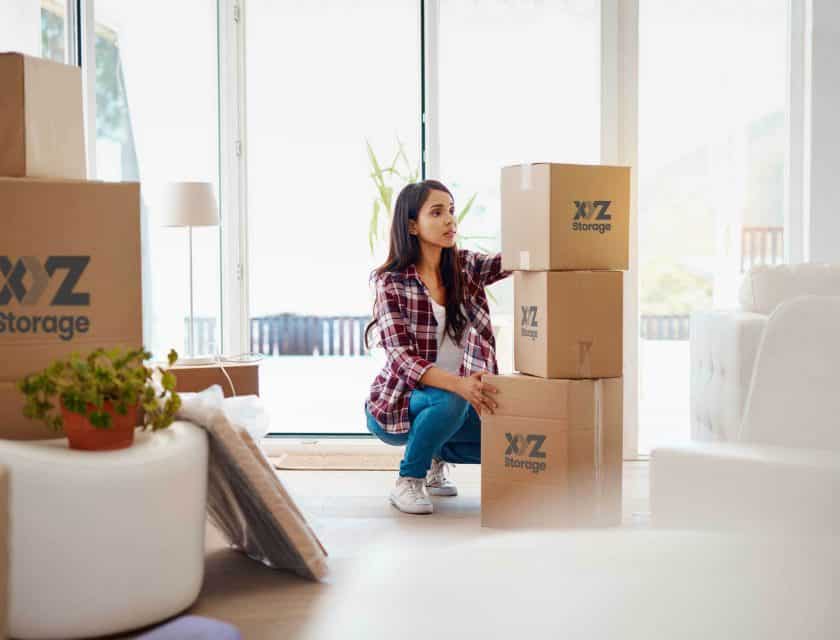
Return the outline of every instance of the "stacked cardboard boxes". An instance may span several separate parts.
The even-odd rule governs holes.
[[[482,453],[482,525],[496,527],[578,526],[616,524],[621,520],[623,315],[623,271],[628,268],[630,191],[629,167],[565,165],[544,163],[504,167],[501,175],[503,268],[514,271],[515,328],[514,358],[517,375],[487,376],[486,380],[500,389],[497,412],[483,416]]]
[[[54,437],[44,426],[22,417],[23,400],[14,383],[25,375],[46,367],[51,361],[75,351],[84,353],[98,347],[142,345],[140,217],[140,191],[137,183],[105,183],[86,180],[81,71],[75,67],[13,53],[0,54],[0,258],[0,438],[20,439]]]

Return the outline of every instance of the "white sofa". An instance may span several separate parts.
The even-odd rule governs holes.
[[[840,297],[812,296],[792,299],[779,305],[769,317],[758,350],[741,428],[736,443],[692,443],[655,449],[651,455],[651,506],[653,523],[658,526],[686,528],[743,528],[773,531],[840,534],[840,342]]]
[[[758,346],[769,315],[782,302],[802,295],[840,296],[840,265],[812,264],[755,267],[745,275],[739,290],[739,308],[733,310],[695,312],[691,318],[690,363],[690,414],[692,439],[700,441],[737,441],[740,426]]]

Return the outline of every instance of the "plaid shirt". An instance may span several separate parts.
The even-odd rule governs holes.
[[[400,272],[386,272],[376,278],[376,297],[374,308],[381,344],[385,348],[387,359],[385,365],[373,382],[365,405],[386,432],[400,434],[408,432],[410,427],[409,398],[413,389],[424,386],[418,382],[425,372],[432,367],[437,357],[436,321],[432,308],[428,291],[420,279],[413,264]],[[470,325],[464,335],[466,343],[459,376],[467,376],[478,371],[498,372],[489,308],[484,287],[511,275],[501,269],[501,254],[490,255],[459,249],[464,277],[464,310]]]

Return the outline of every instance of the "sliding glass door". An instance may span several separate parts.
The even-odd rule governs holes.
[[[325,2],[250,0],[247,5],[247,119],[249,291],[249,350],[265,355],[260,367],[260,392],[268,406],[274,431],[308,433],[356,433],[365,431],[363,401],[382,361],[380,353],[369,353],[360,338],[373,306],[368,275],[386,257],[389,216],[399,188],[419,176],[421,88],[419,9],[417,0],[347,2],[331,0]]]
[[[189,244],[187,228],[162,227],[157,197],[166,182],[201,181],[219,185],[219,140],[217,40],[217,3],[204,0],[125,2],[118,0],[94,0],[96,85],[95,90],[96,125],[95,150],[97,179],[141,181],[142,197],[144,339],[155,358],[163,358],[173,346],[182,356],[187,354],[189,319]],[[220,354],[221,297],[220,290],[220,226],[193,228],[193,275],[196,354]]]
[[[753,265],[783,262],[786,89],[787,78],[788,0],[751,0],[746,2],[671,0],[640,0],[639,121],[639,202],[640,322],[641,330],[639,451],[645,453],[659,441],[689,438],[689,350],[690,314],[695,310],[735,307],[741,275]]]

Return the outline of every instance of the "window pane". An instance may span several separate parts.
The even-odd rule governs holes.
[[[375,205],[380,193],[371,175],[374,170],[367,143],[384,171],[403,147],[394,167],[400,174],[385,173],[383,186],[397,191],[407,178],[419,170],[420,105],[419,6],[416,0],[371,0],[349,3],[343,0],[274,2],[269,0],[249,0],[247,7],[248,180],[249,266],[252,349],[272,355],[261,364],[261,387],[278,431],[365,432],[363,401],[381,363],[380,355],[359,355],[359,334],[373,308],[367,276],[383,260],[391,203]],[[369,233],[374,207],[379,206],[379,238],[371,252]]]
[[[174,3],[157,0],[141,3],[129,3],[118,0],[96,0],[96,154],[97,178],[105,180],[140,180],[143,186],[142,220],[143,242],[144,340],[157,358],[164,357],[171,346],[186,355],[189,309],[189,272],[188,229],[161,227],[156,198],[160,186],[169,181],[196,180],[218,184],[218,94],[216,2],[190,0]],[[197,355],[220,352],[220,252],[218,227],[193,228],[193,277]]]
[[[41,30],[41,42],[40,53],[42,57],[61,62],[66,62],[66,28],[65,3],[54,0],[41,0],[40,22]]]
[[[0,50],[20,52],[28,55],[46,58],[65,63],[66,33],[65,3],[58,0],[3,0],[0,4]]]
[[[490,251],[500,251],[500,168],[511,163],[547,161],[574,163],[597,163],[600,158],[600,0],[570,0],[563,2],[541,2],[537,0],[478,0],[471,2],[443,0],[440,12],[440,179],[453,190],[458,212],[474,196],[474,203],[461,225],[461,247]],[[513,370],[512,342],[513,282],[509,278],[490,288],[496,300],[491,300],[491,311],[497,332],[500,370]],[[466,242],[464,236],[477,238]]]
[[[640,0],[640,120],[639,167],[641,357],[640,450],[644,453],[661,438],[689,437],[689,391],[688,318],[692,310],[735,307],[740,275],[752,265],[783,261],[783,210],[787,61],[787,0],[753,0],[737,3],[716,0],[700,3],[687,0]]]

